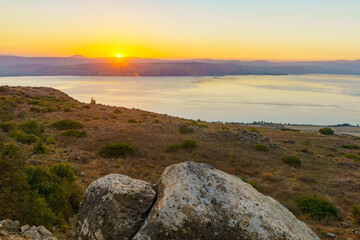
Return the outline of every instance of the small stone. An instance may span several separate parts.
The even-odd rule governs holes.
[[[325,234],[327,235],[326,236],[331,238],[335,238],[335,234],[329,232]]]
[[[341,225],[346,228],[349,228],[350,225],[346,222],[341,222]]]
[[[46,239],[54,236],[53,235],[50,231],[48,231],[44,226],[40,226],[35,229],[39,232],[39,235],[40,233],[42,239],[46,238],[44,239]]]
[[[31,227],[29,225],[25,225],[20,228],[20,232],[23,233],[29,229]]]
[[[80,174],[80,177],[84,177],[85,175],[86,174],[82,171]]]
[[[35,239],[36,240],[40,240],[41,238],[41,237],[40,233],[36,230],[35,226],[32,226],[29,230],[25,231],[22,235],[27,238]]]

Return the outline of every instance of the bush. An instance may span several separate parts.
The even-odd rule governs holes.
[[[52,137],[47,137],[45,141],[47,144],[55,144],[56,142],[56,140]]]
[[[85,138],[87,135],[88,134],[84,131],[82,131],[71,129],[72,130],[67,130],[61,133],[61,136],[70,137],[81,138]]]
[[[74,111],[70,108],[64,108],[64,110],[62,111],[67,112],[72,112]]]
[[[41,127],[39,123],[35,120],[31,120],[19,125],[19,127],[18,128],[24,132],[28,134],[33,134],[37,136],[40,136],[41,134]]]
[[[24,132],[20,130],[16,130],[9,133],[9,135],[15,139],[18,142],[25,144],[30,144],[34,143],[38,141],[38,137],[36,135],[32,134],[27,134]]]
[[[2,123],[1,122],[0,127],[4,132],[8,132],[15,129],[16,128],[16,124],[11,122],[4,122],[6,123]]]
[[[359,146],[355,145],[342,145],[343,148],[350,149],[354,149],[359,150],[360,148]]]
[[[222,126],[222,130],[229,130],[229,127],[225,126]]]
[[[291,155],[287,156],[286,156],[282,158],[282,161],[287,164],[294,167],[297,167],[301,165],[301,159],[300,161],[299,157]]]
[[[181,126],[180,124],[179,130],[181,133],[186,134],[191,133],[193,132],[193,128],[186,124],[182,124]]]
[[[254,127],[251,127],[247,129],[247,131],[256,133],[260,136],[262,136],[258,130]]]
[[[334,133],[334,131],[330,128],[321,128],[320,130],[319,128],[319,133],[327,135],[333,135]]]
[[[208,128],[208,125],[206,124],[201,124],[197,126],[200,126],[198,127],[204,128]]]
[[[116,142],[114,143],[107,143],[100,149],[99,154],[104,157],[109,158],[114,158],[129,155],[133,154],[135,151],[133,147],[125,143],[120,142]]]
[[[37,154],[47,154],[50,150],[50,148],[46,145],[44,144],[42,140],[38,140],[37,143],[32,150],[32,152],[33,152]]]
[[[353,205],[350,209],[351,212],[354,219],[355,223],[360,224],[360,205]]]
[[[24,111],[20,111],[17,116],[17,117],[21,119],[25,118],[25,117],[27,113]]]
[[[69,119],[66,119],[62,120],[55,122],[50,125],[50,127],[54,128],[58,130],[64,130],[77,129],[81,129],[83,126],[83,124],[79,122]]]
[[[116,109],[112,112],[115,114],[120,114],[122,112],[118,109]]]
[[[2,158],[17,159],[19,159],[21,154],[20,150],[17,145],[18,144],[14,143],[10,142],[11,143],[6,143],[3,148],[2,155],[1,153]]]
[[[300,130],[288,128],[282,128],[281,131],[287,131],[296,132],[300,132]]]
[[[138,122],[134,119],[128,119],[128,123],[136,123]]]
[[[188,149],[196,149],[198,146],[196,140],[187,140],[183,141],[180,145],[181,148]]]
[[[96,100],[92,97],[90,101],[90,103],[91,105],[95,105],[96,104]]]
[[[348,153],[343,155],[345,156],[343,157],[350,159],[355,159],[356,160],[360,158],[356,155],[354,154],[350,154]]]
[[[169,152],[176,152],[178,149],[179,151],[180,145],[178,144],[171,144],[167,147],[166,151]]]
[[[269,150],[267,146],[263,144],[257,144],[253,147],[257,150],[260,151],[268,152]]]
[[[326,217],[337,216],[337,211],[333,204],[329,201],[325,199],[319,197],[315,197],[307,195],[303,195],[295,199],[294,201],[303,213],[309,213],[312,218],[317,219],[322,219]]]

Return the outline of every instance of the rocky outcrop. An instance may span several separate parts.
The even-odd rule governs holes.
[[[84,199],[81,204],[78,216],[77,234],[80,239],[131,239],[134,234],[139,230],[147,215],[147,212],[153,204],[156,194],[150,184],[143,181],[133,179],[124,175],[116,174],[111,174],[97,180],[90,184],[86,190],[84,195]]]
[[[56,240],[56,239],[50,231],[49,231],[43,226],[36,227],[36,226],[29,227],[29,225],[25,225],[21,227],[20,226],[20,222],[18,221],[14,221],[7,219],[8,220],[4,220],[0,221],[0,239],[7,239],[18,240],[23,239],[44,240]]]
[[[109,195],[115,196],[119,199],[124,199],[129,193],[138,192],[139,185],[128,184],[138,181],[119,175],[110,175],[100,179],[91,184],[87,190],[82,204],[78,232],[81,239],[134,239],[138,240],[159,239],[249,239],[259,240],[263,239],[276,240],[281,239],[304,240],[319,239],[314,232],[278,202],[256,191],[253,187],[234,176],[229,175],[206,164],[199,164],[191,162],[180,163],[166,168],[156,186],[156,201],[152,207],[150,200],[148,205],[138,201],[125,201],[128,207],[124,207],[116,201],[109,205]],[[150,185],[140,181],[140,189],[146,188],[146,192],[152,192],[155,198],[155,193],[151,191]],[[95,201],[88,201],[91,195],[96,199],[103,199]],[[138,209],[143,209],[142,213],[140,219]],[[128,211],[129,206],[134,211]],[[99,187],[99,180],[101,184],[104,187]],[[147,218],[142,214],[148,214]],[[151,212],[147,211],[151,207]],[[116,218],[116,222],[111,219]]]

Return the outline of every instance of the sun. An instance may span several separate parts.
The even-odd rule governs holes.
[[[116,56],[117,58],[121,58],[123,56],[121,54],[117,54]]]

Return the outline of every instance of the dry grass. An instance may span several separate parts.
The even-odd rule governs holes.
[[[238,142],[217,137],[213,133],[226,127],[226,131],[235,132],[238,128],[247,130],[248,126],[199,122],[198,125],[206,124],[208,128],[202,128],[205,133],[195,131],[187,134],[181,134],[178,127],[182,124],[196,124],[188,120],[139,110],[108,106],[97,104],[93,105],[81,103],[56,90],[48,88],[29,88],[11,87],[8,97],[15,98],[20,102],[13,110],[14,117],[23,110],[27,115],[23,118],[16,118],[12,121],[18,124],[34,118],[44,126],[44,136],[52,136],[56,139],[56,143],[50,146],[52,153],[45,155],[28,156],[29,163],[36,164],[41,164],[48,167],[57,162],[69,162],[77,169],[77,173],[84,172],[85,176],[79,178],[79,182],[84,190],[93,180],[110,173],[119,173],[154,183],[158,180],[162,172],[168,165],[186,161],[190,161],[207,163],[221,170],[231,174],[245,177],[249,180],[257,183],[259,191],[274,198],[286,206],[309,225],[318,233],[331,231],[338,232],[337,239],[356,238],[340,225],[341,221],[353,222],[349,208],[354,204],[360,204],[360,170],[360,162],[345,158],[344,153],[358,154],[358,150],[341,148],[342,145],[360,145],[360,141],[350,137],[337,135],[327,136],[316,133],[284,131],[272,129],[258,128],[262,135],[267,137],[274,141],[282,144],[277,149],[269,148],[268,152],[257,151],[252,143]],[[333,202],[339,211],[339,219],[330,219],[319,221],[314,221],[306,216],[301,214],[291,200],[303,194],[321,196]],[[83,130],[87,132],[87,138],[75,138],[70,140],[58,135],[62,132],[48,127],[53,122],[67,118],[80,122],[84,125]],[[111,159],[106,159],[98,155],[98,151],[107,142],[124,142],[134,147],[135,155]],[[29,112],[30,105],[25,103],[31,98],[25,96],[52,96],[64,100],[60,102],[42,102],[52,107],[57,107],[58,111],[42,113]],[[197,140],[198,148],[192,151],[166,152],[168,144],[180,143],[187,139]],[[301,157],[301,165],[298,169],[284,164],[281,159],[287,155],[295,155]],[[6,142],[11,140],[5,132],[0,131],[0,140]],[[129,123],[127,119],[136,119],[137,123]],[[31,146],[24,146],[24,151],[30,151]],[[72,113],[65,109],[70,108]]]

